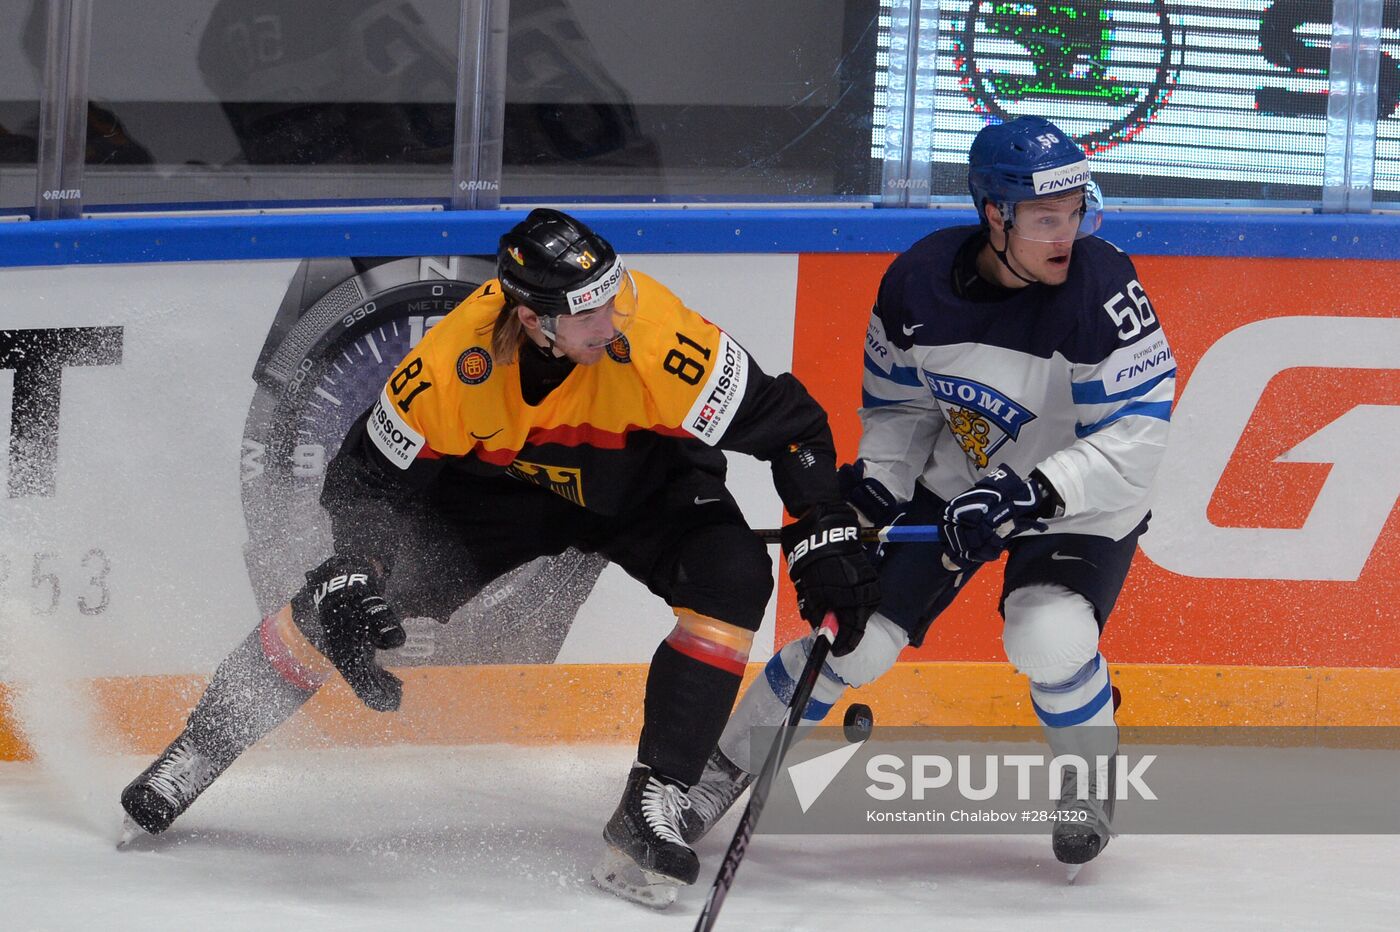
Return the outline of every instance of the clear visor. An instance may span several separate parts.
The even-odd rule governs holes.
[[[606,346],[625,333],[635,316],[636,304],[635,284],[624,268],[615,284],[608,288],[610,294],[594,307],[567,315],[540,317],[540,327],[549,339],[571,347],[594,348]]]
[[[1006,204],[1003,212],[1014,234],[1026,240],[1049,243],[1067,242],[1092,235],[1099,229],[1102,221],[1103,201],[1097,185],[1091,180],[1075,196],[1059,196]]]

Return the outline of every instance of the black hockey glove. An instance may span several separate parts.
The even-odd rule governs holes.
[[[1003,465],[948,502],[941,527],[944,549],[953,562],[963,569],[996,559],[1005,548],[1007,538],[1030,528],[1043,530],[1047,527],[1039,518],[1052,515],[1059,504],[1059,499],[1048,485],[1034,476],[1024,481],[1008,467]]]
[[[907,504],[899,502],[886,486],[877,479],[865,475],[864,463],[858,460],[855,464],[849,464],[839,467],[837,475],[839,488],[843,497],[856,511],[863,524],[878,528],[882,528],[896,525],[905,518]],[[871,542],[864,545],[874,565],[878,566],[885,553],[886,542]]]
[[[783,528],[781,534],[783,552],[788,561],[788,571],[796,589],[801,617],[815,628],[821,625],[828,613],[835,613],[839,632],[830,653],[840,657],[854,650],[863,636],[867,620],[879,604],[880,594],[877,576],[860,542],[857,515],[846,503],[829,503],[812,507],[794,523]]]
[[[396,676],[378,665],[375,655],[376,649],[394,649],[406,643],[406,633],[395,610],[380,596],[375,575],[368,561],[338,554],[305,575],[316,606],[323,631],[326,655],[363,703],[376,711],[397,711],[401,702],[403,682]]]

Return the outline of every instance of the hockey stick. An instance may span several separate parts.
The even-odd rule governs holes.
[[[836,635],[837,626],[834,614],[828,614],[819,629],[806,664],[798,678],[785,720],[779,730],[764,766],[752,789],[751,795],[694,928],[695,932],[708,932],[712,929],[746,851],[767,798],[785,756],[792,743],[816,682]]]
[[[865,543],[880,542],[911,543],[916,542],[938,542],[941,538],[939,525],[892,525],[885,527],[860,528],[860,540]],[[781,542],[781,529],[755,529],[754,533],[766,544],[777,544]]]

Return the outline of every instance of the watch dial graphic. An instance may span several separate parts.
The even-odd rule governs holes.
[[[304,582],[304,573],[331,554],[330,522],[318,501],[325,470],[351,424],[372,404],[392,369],[435,324],[495,272],[491,260],[467,257],[416,257],[399,259],[319,259],[302,261],[271,329],[253,374],[257,387],[245,426],[241,458],[242,502],[249,535],[244,555],[260,610],[266,614],[281,606]],[[526,663],[554,661],[576,613],[607,560],[570,549],[557,557],[539,558],[491,584],[455,613],[445,627],[427,619],[406,621],[410,639],[391,664]]]

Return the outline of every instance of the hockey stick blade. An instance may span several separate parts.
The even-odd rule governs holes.
[[[884,528],[860,528],[860,540],[866,543],[883,542],[900,543],[939,542],[941,538],[939,525],[892,525]],[[765,544],[777,544],[781,542],[781,529],[757,529],[753,531]]]
[[[793,696],[789,703],[786,717],[778,732],[763,768],[753,786],[750,797],[694,928],[695,932],[708,932],[712,929],[747,849],[770,791],[797,730],[817,679],[836,636],[837,627],[834,614],[829,614],[818,630],[810,655],[797,681]]]

